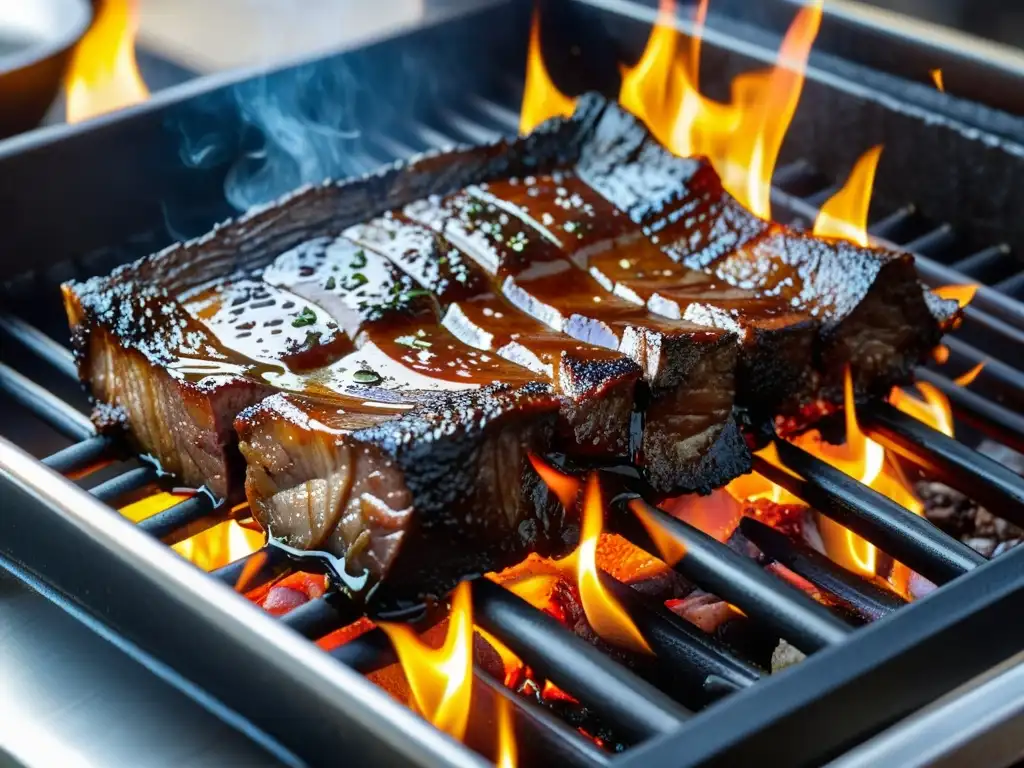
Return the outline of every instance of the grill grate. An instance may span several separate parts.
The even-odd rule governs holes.
[[[483,579],[477,582],[474,593],[477,620],[531,666],[599,714],[633,743],[674,732],[693,717],[677,700],[699,708],[757,682],[762,674],[717,642],[661,607],[647,606],[633,590],[605,575],[606,586],[623,598],[660,659],[646,674],[610,664],[603,654],[518,597]],[[939,585],[984,564],[984,558],[893,502],[786,442],[777,442],[781,455],[803,478],[796,478],[759,461],[757,470]],[[690,580],[742,609],[746,614],[809,653],[845,643],[856,630],[808,596],[702,532],[654,508],[648,508],[687,545],[687,555],[676,567]],[[865,413],[866,427],[912,459],[954,475],[976,497],[998,501],[1007,518],[1020,520],[1024,481],[990,460],[891,409],[876,408]],[[81,411],[13,368],[0,363],[0,389],[76,443],[42,460],[48,466],[71,476],[119,454],[115,440],[97,436]],[[888,615],[901,606],[903,600],[853,575],[764,525],[748,520],[742,531],[769,556],[872,619]],[[385,135],[371,136],[360,162],[367,171],[401,156],[453,141],[487,141],[515,130],[517,115],[497,102],[478,98],[463,112],[450,111],[410,130],[409,144]],[[574,765],[606,763],[609,759],[571,729],[513,695],[518,725]],[[140,529],[171,544],[228,518],[228,511],[199,493],[139,523]],[[306,638],[317,639],[357,618],[354,609],[335,597],[318,598],[285,615],[281,622]],[[0,330],[48,364],[58,376],[75,377],[69,351],[18,316],[0,315]],[[395,661],[387,638],[378,629],[334,650],[334,659],[365,673]],[[111,505],[159,480],[153,466],[135,466],[90,488],[91,495]],[[279,549],[270,546],[259,553],[264,562],[251,577],[247,588],[268,584],[295,566]],[[812,204],[825,200],[834,188],[826,187],[799,198],[776,194],[795,215],[811,220]],[[905,244],[926,251],[946,246],[952,237],[949,227],[940,227]],[[881,221],[875,230],[889,234],[902,228],[913,212],[909,207]],[[214,572],[213,577],[233,587],[250,557]],[[806,180],[806,166],[780,169],[781,188],[791,188]],[[984,301],[967,321],[1002,329]],[[652,548],[642,529],[623,520],[620,532],[636,544]],[[965,342],[954,340],[958,358],[981,359],[984,355]],[[504,697],[504,688],[478,670],[479,684]],[[943,375],[928,371],[927,378],[958,391]],[[953,402],[956,408],[980,419],[969,403]],[[922,261],[924,275],[929,276],[930,262]],[[987,408],[1002,408],[981,397]]]
[[[882,726],[1016,650],[1010,635],[999,637],[1000,623],[1024,606],[1023,552],[1014,552],[993,563],[923,520],[798,448],[779,441],[780,453],[799,479],[759,461],[757,470],[938,585],[945,585],[932,600],[904,607],[902,600],[753,520],[744,520],[740,531],[771,558],[876,623],[860,629],[717,541],[655,508],[649,508],[688,545],[679,572],[812,655],[794,674],[771,680],[719,642],[605,574],[605,585],[622,600],[657,652],[657,663],[620,666],[527,602],[483,579],[474,586],[475,619],[534,669],[580,700],[636,744],[623,758],[612,758],[545,710],[516,697],[478,668],[474,687],[485,704],[500,696],[512,702],[524,764],[598,765],[636,763],[671,749],[673,734],[686,733],[689,760],[752,757],[784,742],[791,754],[818,757]],[[106,619],[124,625],[129,612],[144,610],[146,593],[185,629],[207,629],[203,643],[222,643],[196,659],[164,646],[153,654],[173,658],[194,679],[302,758],[319,759],[342,738],[327,713],[347,718],[372,736],[367,754],[388,747],[412,760],[440,759],[450,764],[479,765],[472,753],[440,737],[400,707],[386,707],[332,666],[366,673],[395,661],[384,633],[375,630],[326,654],[271,632],[266,643],[286,657],[252,682],[252,660],[229,657],[243,647],[253,651],[272,620],[233,616],[237,604],[201,598],[199,582],[190,582],[193,609],[170,608],[185,598],[155,584],[119,587]],[[944,372],[923,368],[918,374],[948,394],[958,419],[1007,445],[1024,448],[1024,419],[1015,410],[1024,400],[1024,375],[1013,365],[1024,338],[1024,308],[1014,300],[1024,289],[1024,272],[1017,272],[1008,247],[1000,244],[961,256],[953,227],[929,225],[911,204],[875,221],[873,235],[917,253],[921,274],[930,285],[984,281],[958,336],[948,340],[951,368],[988,362],[975,391],[958,388]],[[76,377],[71,353],[17,313],[0,314],[0,332],[37,360],[14,366],[0,362],[0,390],[73,443],[41,460],[43,465],[73,479],[93,483],[86,495],[75,486],[32,471],[36,464],[6,441],[0,442],[0,467],[16,485],[52,509],[78,503],[86,513],[118,506],[163,482],[154,467],[127,463],[117,441],[97,435],[79,407],[57,393]],[[1011,521],[1024,522],[1024,481],[981,454],[885,407],[864,411],[864,427],[913,461],[931,467]],[[518,83],[510,83],[494,98],[471,94],[395,131],[378,132],[362,137],[350,158],[353,172],[370,171],[384,163],[452,142],[485,142],[516,130]],[[808,223],[836,186],[803,161],[780,168],[772,200],[781,219]],[[232,511],[199,493],[137,524],[141,531],[169,545],[230,518]],[[278,623],[314,640],[357,618],[351,604],[327,595],[288,613]],[[284,551],[271,546],[210,574],[214,580],[233,588],[245,572],[249,589],[270,583],[297,566]],[[851,697],[902,686],[907,689],[878,703],[877,710],[850,712],[844,705]],[[620,532],[636,544],[650,549],[644,533],[627,518]],[[89,552],[54,543],[54,554],[89,559]],[[169,584],[183,583],[183,571],[161,562]],[[283,725],[272,711],[281,708],[295,716]],[[961,646],[964,658],[947,659],[948,648]],[[147,634],[143,647],[159,647],[158,638]],[[111,462],[107,475],[88,469]],[[394,728],[409,744],[395,744]],[[940,658],[941,674],[928,674]]]

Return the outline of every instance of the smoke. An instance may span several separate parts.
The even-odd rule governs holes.
[[[234,87],[233,95],[243,122],[243,146],[250,146],[232,166],[225,181],[225,196],[236,209],[243,210],[268,202],[303,184],[319,182],[327,178],[350,175],[357,170],[353,160],[360,132],[356,125],[355,97],[357,84],[346,66],[328,67],[308,64],[289,71],[244,82]],[[200,161],[217,149],[199,142],[192,147],[192,156]]]

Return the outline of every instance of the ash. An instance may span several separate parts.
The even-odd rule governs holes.
[[[1011,523],[996,516],[955,489],[940,482],[927,480],[916,484],[916,492],[924,504],[926,518],[939,528],[960,540],[986,557],[996,557],[1017,546],[1024,538],[1024,530]],[[979,451],[1019,473],[1024,474],[1024,457],[1017,453],[998,444],[985,441],[979,447]]]

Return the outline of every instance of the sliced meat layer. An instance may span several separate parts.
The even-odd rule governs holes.
[[[576,170],[580,177],[643,228],[673,260],[763,298],[778,298],[820,323],[815,359],[821,379],[818,396],[829,401],[841,401],[842,372],[847,363],[852,370],[856,387],[861,396],[885,394],[893,384],[909,380],[913,365],[923,360],[957,316],[956,305],[933,297],[918,281],[911,255],[804,235],[764,221],[745,210],[725,190],[710,164],[704,158],[677,158],[657,143],[641,123],[617,106],[608,105],[597,122],[593,135],[583,144]]]
[[[817,323],[806,313],[793,310],[788,300],[744,291],[716,277],[686,267],[672,260],[628,217],[574,174],[561,172],[518,180],[487,184],[487,192],[518,207],[568,255],[610,291],[661,316],[733,332],[741,342],[736,396],[741,405],[762,415],[772,415],[787,406],[800,402],[816,383],[812,368],[806,364],[812,355]]]
[[[477,349],[493,353],[549,379],[563,399],[558,430],[560,447],[567,452],[609,458],[627,457],[630,452],[630,427],[634,411],[635,387],[641,371],[634,362],[621,353],[580,342],[547,327],[523,313],[492,292],[490,281],[480,267],[439,235],[394,213],[348,229],[344,235],[367,249],[381,254],[435,295],[447,310],[442,323],[463,342]]]
[[[659,491],[710,489],[747,470],[750,459],[732,415],[737,352],[734,334],[719,329],[661,318],[609,292],[569,258],[545,234],[520,217],[521,209],[496,199],[484,189],[472,187],[442,200],[424,200],[405,209],[408,216],[433,228],[479,265],[509,302],[551,328],[588,343],[624,352],[642,367],[650,393],[638,460],[652,485]]]
[[[348,409],[339,398],[278,394],[243,412],[235,421],[248,467],[246,487],[254,514],[273,536],[296,548],[326,551],[343,560],[349,588],[356,594],[376,585],[371,598],[377,606],[393,597],[412,599],[443,596],[461,578],[514,564],[530,552],[557,557],[572,548],[578,534],[575,522],[565,519],[561,505],[548,494],[528,463],[527,452],[546,450],[554,418],[554,402],[547,387],[495,385],[463,392],[404,395],[403,402],[416,404],[400,416]]]

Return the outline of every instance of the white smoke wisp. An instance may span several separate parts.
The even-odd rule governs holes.
[[[353,158],[360,132],[353,124],[356,117],[354,102],[357,86],[346,67],[309,64],[287,72],[263,77],[236,85],[233,95],[248,132],[258,132],[260,145],[244,154],[231,168],[225,181],[225,195],[232,206],[241,211],[269,202],[302,185],[349,175],[354,171]],[[204,152],[200,145],[193,149]]]

